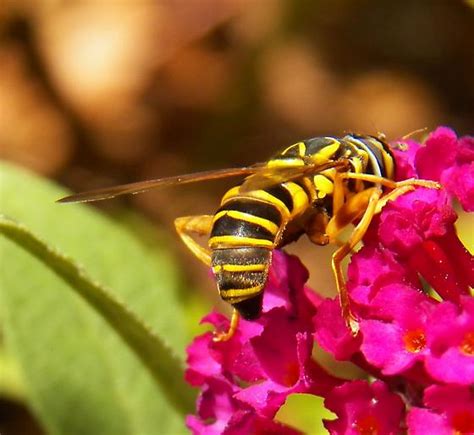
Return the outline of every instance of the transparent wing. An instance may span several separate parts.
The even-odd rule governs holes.
[[[180,184],[184,184],[231,177],[249,175],[254,173],[264,168],[266,164],[262,163],[247,167],[231,168],[199,172],[195,173],[149,180],[137,182],[98,189],[72,195],[60,199],[56,202],[63,203],[67,203],[90,202],[104,200],[127,194],[136,194],[159,188]]]
[[[243,193],[254,190],[263,189],[282,183],[299,179],[308,176],[313,175],[325,170],[333,168],[346,168],[348,163],[344,160],[337,160],[321,164],[307,164],[300,166],[282,166],[272,167],[267,166],[262,168],[251,175],[244,181],[240,188],[240,192]]]
[[[309,164],[302,166],[285,166],[269,167],[267,163],[259,163],[248,167],[232,168],[199,172],[195,173],[161,178],[137,182],[98,189],[71,195],[60,199],[56,202],[63,203],[70,203],[91,202],[104,200],[127,194],[136,194],[145,192],[150,190],[180,184],[184,184],[240,176],[250,175],[243,183],[240,190],[243,193],[253,190],[263,189],[274,185],[308,176],[332,168],[338,168],[345,167],[348,163],[342,161],[333,161],[323,164]]]

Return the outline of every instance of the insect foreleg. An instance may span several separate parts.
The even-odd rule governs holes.
[[[211,266],[211,252],[199,244],[191,235],[200,235],[202,236],[210,234],[212,227],[213,215],[201,215],[199,216],[178,217],[174,222],[177,233],[188,248],[196,257],[209,267]]]
[[[351,206],[355,208],[357,200],[359,202],[358,207],[365,210],[359,222],[352,233],[348,241],[341,246],[332,256],[332,267],[336,280],[336,284],[340,300],[343,316],[348,326],[354,335],[359,331],[358,323],[351,311],[349,298],[342,268],[342,262],[345,257],[351,253],[353,248],[361,241],[368,228],[377,208],[378,203],[382,193],[381,189],[377,188],[372,188],[362,192],[351,198]],[[331,239],[335,239],[336,235],[330,232],[332,228],[338,232],[341,230],[337,225],[332,226],[328,225],[328,234]],[[332,220],[338,218],[335,215]]]
[[[357,173],[348,172],[348,173],[339,174],[341,178],[352,179],[360,180],[382,185],[391,189],[396,189],[404,186],[421,187],[431,188],[438,189],[442,186],[437,182],[430,180],[418,179],[412,178],[397,182],[386,178],[371,174]]]
[[[410,191],[414,191],[414,186],[408,185],[406,186],[402,186],[395,189],[390,192],[381,198],[378,202],[375,213],[376,214],[380,213],[382,209],[387,203],[387,202],[392,201],[396,199],[400,196]]]

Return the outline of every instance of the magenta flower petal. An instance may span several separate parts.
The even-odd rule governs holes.
[[[325,426],[331,434],[345,434],[349,435],[372,434],[397,434],[401,432],[401,424],[404,413],[404,404],[399,396],[389,391],[385,383],[377,381],[372,384],[362,381],[353,381],[336,388],[326,397],[325,404],[327,408],[337,414],[338,418],[332,421],[325,421]]]
[[[282,385],[289,386],[294,385],[299,377],[299,373],[301,368],[300,364],[305,362],[311,356],[312,341],[308,333],[301,333],[302,328],[298,325],[296,321],[289,319],[285,311],[281,309],[275,309],[269,315],[268,321],[264,331],[260,336],[256,337],[251,340],[256,354],[267,377]],[[299,360],[301,355],[303,361]]]
[[[417,177],[415,166],[415,159],[417,154],[421,147],[421,145],[414,140],[408,139],[409,140],[395,141],[392,148],[395,157],[396,163],[396,181]],[[401,145],[403,149],[400,149],[400,143]]]
[[[392,284],[381,289],[373,301],[372,315],[383,320],[362,320],[360,325],[363,338],[361,349],[368,362],[381,369],[383,374],[390,375],[401,373],[414,365],[418,361],[422,361],[427,353],[426,339],[428,324],[430,317],[435,305],[433,301],[417,290],[398,284]]]
[[[272,266],[269,273],[269,278],[265,290],[263,304],[263,313],[267,312],[276,307],[284,307],[288,310],[296,310],[306,307],[307,303],[307,298],[302,290],[309,276],[308,271],[297,257],[284,253],[283,251],[275,250],[272,256]]]
[[[426,141],[425,146],[420,148],[415,158],[415,164],[419,178],[435,180],[440,181],[442,172],[455,164],[457,149],[457,137],[455,132],[451,129],[447,127],[439,127],[429,135]]]
[[[436,237],[440,237],[446,234],[452,226],[457,217],[448,200],[447,196],[440,190],[419,188],[400,197],[396,201],[388,203],[381,216],[379,231],[379,237],[384,246],[401,255],[407,255],[425,240]]]
[[[423,356],[418,352],[409,352],[404,347],[404,340],[405,332],[398,324],[394,324],[373,320],[363,320],[361,323],[361,330],[363,334],[363,341],[361,350],[369,363],[377,367],[382,369],[382,373],[386,375],[391,375],[399,373],[408,369],[418,360]]]
[[[443,237],[424,241],[420,247],[414,251],[409,260],[412,267],[422,275],[437,293],[444,299],[456,302],[458,302],[461,295],[469,295],[470,291],[469,288],[474,282],[474,258],[461,243],[456,234],[454,227]]]
[[[209,332],[194,339],[194,340],[187,350],[188,355],[187,362],[189,368],[186,370],[185,377],[187,382],[193,386],[200,386],[205,382],[206,378],[217,376],[221,373],[221,365],[214,359],[213,359],[208,351],[209,344],[212,340],[212,333]]]
[[[421,291],[400,283],[395,283],[382,287],[372,302],[371,316],[384,320],[396,321],[401,324],[403,329],[414,329],[423,328],[435,306],[435,302]]]
[[[263,327],[259,324],[255,322],[249,322],[241,321],[241,327],[232,339],[226,342],[214,342],[212,333],[208,332],[200,336],[196,337],[187,350],[188,356],[187,360],[188,368],[185,374],[186,379],[192,386],[199,386],[205,383],[206,379],[222,376],[228,376],[232,373],[238,376],[243,380],[248,381],[254,381],[262,379],[261,371],[253,354],[253,350],[249,344],[249,339],[261,333]],[[218,330],[226,330],[229,326],[229,322],[227,318],[221,314],[213,312],[204,317],[201,323],[210,323]]]
[[[408,427],[411,433],[418,435],[427,433],[454,434],[474,434],[474,398],[471,388],[468,386],[444,385],[446,386],[434,385],[425,390],[424,399],[424,404],[429,409],[424,409],[416,408],[412,409],[407,419]],[[437,423],[439,428],[432,432],[428,429],[435,428]],[[423,432],[423,424],[425,429]]]
[[[186,424],[192,431],[196,435],[208,435],[206,434],[217,435],[222,434],[233,414],[239,407],[236,401],[232,397],[234,393],[234,387],[228,382],[223,380],[211,379],[203,388],[198,398],[197,409],[198,416],[187,416],[186,420]]]
[[[446,195],[442,192],[431,189],[418,189],[399,198],[393,203],[388,204],[381,216],[379,230],[380,240],[383,245],[394,253],[402,262],[408,262],[411,268],[422,275],[435,290],[444,298],[456,302],[462,294],[469,294],[467,282],[469,278],[457,273],[461,267],[465,269],[469,267],[465,265],[472,262],[472,258],[466,250],[463,256],[455,259],[451,257],[449,247],[455,245],[455,240],[458,240],[453,223],[457,218],[447,199]],[[456,248],[459,254],[461,249]],[[471,277],[474,272],[471,270]]]
[[[381,287],[392,283],[405,282],[410,282],[417,283],[417,276],[409,276],[409,271],[398,262],[391,251],[370,245],[365,245],[362,249],[351,258],[351,262],[348,269],[348,282],[347,284],[352,300],[359,304],[370,305],[373,298]]]
[[[203,389],[198,399],[198,416],[187,416],[186,420],[186,424],[194,435],[236,435],[244,433],[275,433],[287,435],[297,435],[301,432],[287,426],[256,414],[252,409],[234,398],[237,388],[233,386],[227,381],[212,379]]]
[[[426,367],[431,376],[442,382],[470,385],[474,384],[474,297],[462,297],[461,302],[461,308],[449,302],[442,303],[433,311],[428,337],[428,345],[431,351],[429,356],[426,360]]]
[[[423,408],[412,408],[409,412],[407,418],[407,424],[410,435],[424,435],[428,434],[439,435],[453,435],[453,432],[445,418],[445,417],[436,413]]]
[[[310,332],[300,332],[284,324],[289,319],[279,316],[276,312],[271,324],[260,337],[251,340],[266,376],[267,380],[251,386],[240,391],[235,397],[248,404],[260,414],[271,418],[285,401],[289,394],[296,393],[304,393],[323,394],[340,382],[328,374],[311,359],[312,339]]]
[[[358,351],[361,340],[361,336],[354,337],[343,320],[341,313],[341,308],[338,299],[327,299],[320,305],[316,314],[313,319],[315,332],[314,335],[315,339],[320,346],[328,352],[332,354],[337,360],[349,360],[352,355]]]
[[[301,432],[278,422],[272,420],[258,415],[250,411],[238,411],[232,417],[222,435],[236,435],[249,434],[262,435],[266,434],[271,435],[271,434],[280,435],[300,435]]]
[[[466,211],[474,211],[474,137],[467,136],[458,140],[454,131],[445,127],[440,127],[428,136],[425,147],[420,148],[415,158],[415,164],[419,177],[433,180],[440,181],[451,195],[457,197]]]
[[[470,212],[474,211],[474,163],[471,159],[472,162],[460,165],[454,168],[450,168],[443,172],[441,179],[441,182],[452,195],[458,198],[464,210]]]

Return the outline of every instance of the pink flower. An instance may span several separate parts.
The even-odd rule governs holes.
[[[327,299],[320,305],[318,311],[313,320],[315,332],[314,337],[317,343],[324,349],[331,354],[338,360],[348,360],[359,350],[361,337],[354,337],[342,318],[339,300],[337,299]]]
[[[286,399],[290,393],[309,393],[321,395],[329,390],[339,382],[329,375],[311,359],[311,353],[313,344],[312,335],[308,332],[297,332],[296,328],[286,324],[287,320],[279,312],[271,320],[272,324],[260,336],[253,339],[252,343],[265,376],[266,380],[241,390],[236,396],[240,400],[252,406],[260,415],[273,416]]]
[[[377,237],[377,242],[373,244],[370,240],[359,253],[353,256],[348,272],[348,286],[352,299],[358,306],[358,314],[364,317],[363,311],[361,311],[361,306],[370,307],[373,299],[381,288],[391,284],[404,283],[415,288],[420,286],[419,280],[417,275],[403,265],[393,252],[380,245]]]
[[[381,216],[378,231],[379,239],[384,248],[389,249],[401,263],[407,263],[405,267],[421,274],[428,282],[442,297],[456,302],[462,294],[469,294],[469,286],[474,283],[474,259],[462,245],[457,236],[453,225],[457,216],[448,201],[448,197],[441,191],[426,189],[418,189],[404,195],[386,206]],[[457,253],[455,258],[449,254],[453,251]]]
[[[397,284],[393,284],[383,288],[373,300],[373,313],[378,319],[361,320],[361,332],[363,336],[361,350],[369,363],[382,370],[384,375],[392,375],[401,373],[409,369],[418,361],[422,362],[429,351],[427,344],[427,332],[435,304],[430,298],[412,288]]]
[[[424,399],[425,408],[416,407],[412,408],[407,417],[407,423],[410,435],[417,435],[434,434],[438,435],[469,434],[474,434],[474,396],[472,390],[469,386],[464,386],[448,385],[446,386],[434,385],[425,390]]]
[[[296,258],[276,251],[264,297],[262,315],[257,321],[249,321],[241,320],[238,330],[230,340],[225,342],[214,342],[212,334],[208,332],[196,338],[188,348],[188,368],[186,372],[186,379],[191,385],[202,387],[201,402],[208,397],[215,398],[212,403],[218,405],[217,398],[225,397],[225,409],[230,409],[229,403],[238,403],[246,409],[251,409],[255,415],[271,420],[288,395],[294,392],[320,394],[325,393],[340,381],[326,373],[311,357],[313,325],[312,320],[316,308],[313,304],[314,299],[309,299],[304,284],[308,276],[306,270]],[[203,322],[210,323],[220,330],[228,328],[229,322],[223,315],[212,313],[203,319]],[[230,422],[227,411],[219,414],[216,410],[211,417],[217,421],[212,426],[225,427]],[[188,423],[196,429],[207,414],[198,407],[199,418],[189,417]],[[223,397],[221,391],[224,387],[225,393]]]
[[[234,398],[235,387],[228,382],[222,380],[212,379],[203,389],[198,399],[197,412],[199,416],[188,416],[186,420],[187,425],[194,435],[237,435],[245,433],[263,434],[266,433],[276,433],[284,435],[297,435],[301,432],[282,424],[274,421],[270,418],[263,417],[256,414],[248,407]]]
[[[446,127],[438,127],[428,138],[426,142],[426,146],[421,148],[417,153],[415,159],[415,165],[419,178],[425,178],[440,181],[450,194],[457,198],[461,203],[466,211],[474,211],[474,137],[467,136],[458,139],[454,131]]]
[[[390,392],[386,384],[380,381],[376,381],[372,384],[362,381],[353,381],[337,387],[327,395],[325,402],[326,407],[338,415],[338,419],[331,421],[325,421],[325,426],[331,434],[346,435],[376,434],[380,435],[397,434],[401,432],[401,424],[404,413],[404,407],[403,402],[399,396]]]
[[[186,424],[193,432],[193,434],[203,434],[215,435],[222,434],[228,425],[233,415],[240,407],[237,401],[232,398],[234,388],[230,383],[223,380],[215,379],[209,379],[204,386],[198,399],[197,408],[197,412],[198,416],[188,416],[186,420]]]
[[[461,300],[461,308],[450,302],[436,304],[426,296],[409,288],[400,286],[387,286],[374,299],[374,311],[381,320],[361,320],[361,329],[363,337],[361,350],[369,363],[381,369],[383,374],[392,375],[405,372],[418,361],[426,366],[427,373],[438,381],[467,385],[474,384],[474,298],[464,296]]]
[[[427,370],[434,378],[441,382],[467,385],[474,385],[474,297],[463,297],[459,307],[449,302],[444,302],[434,309],[431,318],[427,340],[427,345],[430,349],[430,356],[426,361]]]

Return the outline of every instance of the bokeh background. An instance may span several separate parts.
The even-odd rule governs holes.
[[[0,7],[0,157],[31,169],[76,191],[175,174],[251,164],[260,161],[299,139],[323,134],[370,133],[384,132],[391,140],[421,128],[446,124],[463,134],[474,133],[474,2],[458,0],[137,0],[2,0]],[[106,202],[97,205],[146,239],[146,234],[134,218],[135,214],[146,216],[158,230],[170,235],[166,239],[182,266],[189,292],[182,295],[189,308],[191,325],[212,305],[217,303],[214,286],[203,267],[174,238],[172,220],[181,215],[212,213],[218,205],[220,195],[232,185],[230,181],[184,186]],[[333,289],[326,248],[315,248],[303,242],[289,250],[298,251],[311,272],[311,285],[326,293]],[[10,420],[12,433],[35,433],[24,409],[3,400],[0,412]]]

